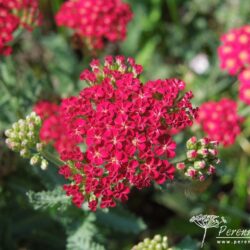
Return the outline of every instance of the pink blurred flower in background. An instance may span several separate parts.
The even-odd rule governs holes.
[[[105,45],[105,41],[114,42],[121,41],[125,39],[126,35],[127,27],[128,22],[132,19],[132,12],[129,5],[126,3],[124,3],[120,0],[69,0],[62,5],[55,18],[58,26],[64,26],[72,29],[74,33],[84,41],[86,46],[91,50],[94,49],[102,49]]]

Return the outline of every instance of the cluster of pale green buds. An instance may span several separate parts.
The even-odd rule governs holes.
[[[168,241],[166,236],[156,235],[155,235],[153,239],[145,238],[143,242],[141,242],[133,247],[132,250],[171,250],[171,248],[168,248]]]
[[[13,124],[11,128],[6,130],[5,134],[7,138],[6,141],[7,146],[12,150],[16,152],[19,152],[21,157],[25,158],[30,159],[30,165],[40,165],[43,170],[47,169],[48,163],[47,161],[41,154],[44,144],[40,141],[39,134],[42,122],[39,116],[35,115],[37,114],[33,112],[31,114]]]
[[[213,141],[207,138],[203,138],[199,140],[195,137],[193,137],[188,140],[186,144],[187,152],[187,159],[184,161],[177,164],[177,169],[183,171],[186,176],[193,179],[197,179],[203,181],[209,176],[213,175],[216,169],[215,167],[220,161],[218,158],[218,151],[217,149],[218,145],[218,141]]]

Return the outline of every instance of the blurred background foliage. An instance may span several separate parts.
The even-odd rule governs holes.
[[[227,218],[229,224],[234,228],[250,228],[250,143],[250,118],[246,118],[245,125],[240,136],[234,146],[221,150],[222,162],[217,175],[213,180],[188,186],[184,183],[165,184],[162,188],[154,187],[141,191],[134,190],[127,204],[108,211],[89,212],[85,209],[81,210],[72,207],[59,186],[63,181],[52,166],[45,172],[36,168],[9,151],[4,144],[3,131],[12,123],[29,112],[37,101],[46,99],[59,103],[60,98],[73,95],[85,86],[79,79],[79,74],[91,62],[91,56],[82,50],[71,36],[71,32],[63,28],[57,29],[53,19],[63,0],[41,0],[41,5],[44,15],[44,25],[32,33],[26,32],[19,34],[14,46],[14,54],[6,58],[1,58],[0,71],[0,105],[1,109],[0,118],[0,250],[29,249],[43,250],[66,249],[71,250],[112,249],[129,249],[136,243],[146,237],[150,237],[157,233],[168,236],[170,245],[176,245],[176,249],[197,249],[203,233],[201,229],[189,222],[190,216],[201,213],[221,215]],[[218,65],[217,50],[220,35],[233,27],[237,27],[249,22],[250,12],[250,0],[213,0],[209,1],[199,0],[129,0],[134,14],[133,20],[129,25],[127,39],[118,45],[110,45],[97,57],[102,57],[108,54],[121,54],[135,57],[136,61],[144,66],[145,72],[142,77],[143,81],[160,78],[178,77],[187,81],[187,88],[192,90],[195,96],[194,101],[196,105],[209,100],[217,100],[226,96],[236,99],[238,90],[235,79],[221,72]],[[249,245],[216,245],[217,230],[209,230],[204,249],[249,249]],[[182,148],[187,137],[194,133],[200,133],[195,125],[192,130],[175,138],[180,144],[179,153],[182,154]],[[239,103],[239,113],[246,115],[250,111]],[[199,69],[199,64],[207,65],[203,70]]]

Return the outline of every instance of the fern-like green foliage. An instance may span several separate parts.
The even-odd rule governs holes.
[[[64,210],[71,204],[71,200],[70,197],[65,194],[61,187],[56,187],[54,190],[50,191],[43,191],[39,192],[29,191],[27,194],[29,201],[36,210],[39,209],[43,209],[43,210],[51,207],[55,207],[59,210]]]
[[[104,246],[96,242],[96,236],[98,236],[98,229],[95,225],[95,222],[96,218],[95,214],[90,213],[84,220],[82,224],[74,230],[69,232],[69,236],[67,239],[67,245],[66,249],[69,250],[105,250]]]

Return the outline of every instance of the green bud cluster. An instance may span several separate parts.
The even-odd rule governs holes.
[[[206,178],[206,177],[215,173],[215,167],[220,161],[218,158],[218,152],[217,148],[218,146],[218,142],[209,140],[208,138],[203,138],[199,140],[195,137],[193,137],[188,140],[186,144],[187,152],[187,159],[184,161],[177,164],[177,169],[183,171],[186,176],[194,179],[198,179],[203,182]]]
[[[47,168],[48,164],[47,160],[40,154],[43,149],[43,143],[40,142],[39,133],[41,126],[42,122],[39,116],[35,115],[37,114],[33,112],[31,114],[13,124],[11,128],[5,131],[5,134],[7,138],[6,141],[7,146],[12,150],[16,152],[19,152],[21,157],[25,158],[30,159],[30,165],[36,165],[40,164],[41,168],[44,170]]]
[[[155,235],[153,239],[146,238],[143,242],[141,242],[133,247],[131,250],[170,250],[170,248],[168,248],[168,244],[167,237],[165,236],[162,237],[161,235]]]

